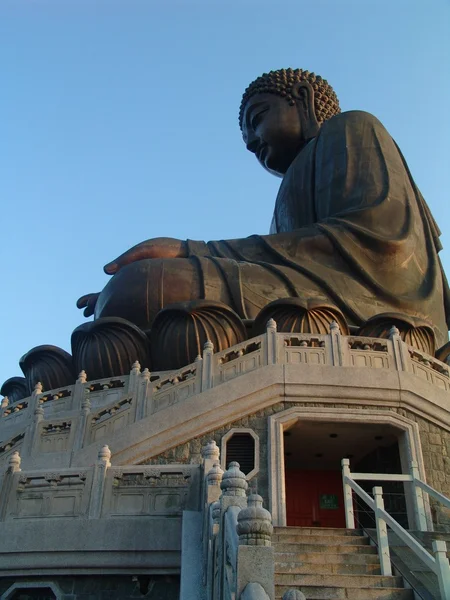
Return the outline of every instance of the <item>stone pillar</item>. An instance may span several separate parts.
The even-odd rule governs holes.
[[[202,356],[198,355],[195,360],[196,375],[195,388],[195,393],[197,394],[201,393],[202,387],[203,360]]]
[[[92,486],[91,490],[88,514],[88,519],[96,519],[100,518],[101,514],[104,490],[108,468],[111,466],[110,457],[111,459],[111,452],[108,445],[104,445],[100,450],[98,454],[98,459],[93,468]]]
[[[139,376],[141,371],[141,367],[140,363],[136,360],[133,364],[130,373],[128,385],[128,395],[135,397],[138,384],[139,380]]]
[[[136,406],[135,421],[140,420],[148,415],[148,399],[152,392],[151,379],[151,373],[147,367],[140,373],[139,377],[136,390]]]
[[[269,319],[266,326],[266,338],[267,360],[268,365],[277,363],[278,358],[277,345],[277,325],[274,319]]]
[[[333,366],[344,366],[348,364],[347,358],[347,354],[344,349],[344,346],[342,342],[342,338],[339,326],[336,321],[332,321],[329,328],[330,333],[331,351],[332,362]]]
[[[212,342],[208,340],[204,345],[202,365],[202,391],[204,391],[211,388],[213,384],[213,355],[214,351]]]
[[[91,409],[91,404],[89,396],[89,389],[86,384],[87,380],[87,374],[83,369],[79,374],[78,378],[75,384],[74,401],[75,406],[79,407],[79,416],[77,422],[77,430],[75,436],[73,447],[73,452],[83,447],[88,419]]]
[[[411,371],[410,358],[406,345],[401,338],[400,333],[397,327],[393,326],[390,330],[389,334],[389,338],[392,343],[393,352],[394,356],[395,364],[398,371]]]
[[[214,439],[210,441],[203,445],[201,449],[201,454],[203,461],[203,473],[205,478],[210,470],[212,469],[215,463],[219,461],[220,457],[220,451]]]
[[[41,400],[40,396],[43,392],[42,385],[39,381],[35,386],[32,396],[32,405],[34,406],[33,419],[32,425],[30,429],[31,447],[31,456],[38,454],[39,450],[40,432],[40,424],[44,418],[44,411]]]
[[[18,451],[14,451],[9,458],[8,465],[1,481],[0,494],[0,521],[4,520],[11,490],[13,486],[13,482],[15,474],[21,471],[20,464],[21,466],[21,458]]]
[[[222,492],[220,499],[222,518],[228,507],[232,506],[236,506],[242,509],[247,507],[247,500],[246,493],[248,486],[245,475],[240,469],[239,463],[235,462],[231,462],[228,469],[224,474],[220,485]]]
[[[237,530],[239,537],[237,568],[237,595],[238,599],[248,584],[253,583],[259,584],[264,590],[270,600],[274,600],[275,596],[274,579],[274,554],[271,542],[273,530],[271,515],[263,506],[262,497],[256,494],[248,496],[248,506],[239,512]]]

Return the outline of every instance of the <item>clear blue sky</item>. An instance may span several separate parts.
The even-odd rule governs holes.
[[[268,231],[279,180],[262,170],[241,142],[237,116],[241,94],[249,82],[266,70],[292,66],[309,69],[328,79],[338,94],[343,110],[360,109],[374,113],[385,125],[401,147],[416,180],[442,230],[444,264],[450,272],[450,229],[449,206],[450,172],[450,6],[449,0],[364,0],[268,2],[261,0],[146,1],[130,0],[0,0],[0,187],[1,209],[0,382],[19,373],[18,358],[34,346],[48,342],[70,350],[70,332],[85,319],[74,303],[83,293],[100,291],[108,279],[101,267],[134,244],[151,237],[162,236],[197,239],[235,238]]]

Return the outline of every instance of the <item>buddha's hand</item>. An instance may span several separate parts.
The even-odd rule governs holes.
[[[100,293],[92,293],[84,295],[78,299],[76,304],[79,309],[85,308],[83,313],[86,318],[94,314],[96,304]]]
[[[147,240],[133,247],[105,266],[104,270],[106,274],[113,275],[123,267],[134,262],[145,259],[156,259],[183,258],[187,257],[187,245],[185,241],[172,238],[166,238],[161,237]]]

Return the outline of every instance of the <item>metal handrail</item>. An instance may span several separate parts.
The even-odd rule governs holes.
[[[444,540],[433,540],[432,545],[434,556],[419,544],[384,508],[383,491],[379,485],[373,488],[374,500],[356,483],[355,478],[369,480],[384,479],[390,481],[412,481],[417,486],[437,499],[444,498],[446,506],[450,505],[450,500],[414,476],[414,470],[412,475],[355,474],[351,474],[348,459],[342,459],[343,475],[344,499],[346,518],[346,524],[348,528],[355,528],[355,521],[353,511],[353,501],[352,490],[374,511],[376,524],[378,550],[382,575],[390,576],[392,573],[387,526],[391,528],[394,532],[437,577],[442,600],[450,600],[450,564],[447,558],[447,546]]]

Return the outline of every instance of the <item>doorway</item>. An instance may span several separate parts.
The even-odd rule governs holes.
[[[354,423],[298,420],[284,432],[284,449],[286,520],[287,526],[345,528],[345,520],[341,466],[341,458],[349,458],[353,472],[401,473],[401,469],[397,429],[388,424]],[[389,498],[396,503],[395,507],[406,515],[406,508],[403,485],[391,491]],[[373,526],[365,521],[361,526]]]

